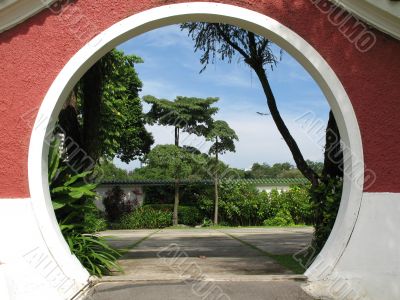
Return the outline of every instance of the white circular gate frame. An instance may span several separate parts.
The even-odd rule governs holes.
[[[338,217],[328,241],[318,257],[305,273],[310,282],[318,282],[331,276],[334,268],[343,254],[355,227],[359,213],[363,191],[364,165],[361,135],[353,108],[346,91],[330,66],[310,44],[290,29],[268,16],[246,9],[230,5],[204,2],[176,4],[158,7],[131,16],[113,25],[98,35],[76,53],[64,67],[50,87],[38,112],[30,142],[28,163],[29,185],[34,213],[44,240],[52,256],[66,276],[74,280],[78,286],[82,286],[88,282],[89,275],[76,258],[71,254],[58,226],[50,198],[47,173],[48,167],[48,145],[43,141],[52,130],[63,104],[74,86],[86,71],[98,60],[109,51],[125,41],[143,33],[164,26],[189,21],[199,21],[229,23],[254,32],[271,40],[299,61],[319,85],[326,97],[337,121],[344,147],[345,165],[346,174],[344,182],[343,191]]]

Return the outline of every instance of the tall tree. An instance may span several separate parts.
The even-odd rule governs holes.
[[[132,55],[125,55],[122,51],[112,50],[92,66],[84,75],[75,87],[69,98],[65,104],[59,116],[59,129],[65,136],[65,146],[70,165],[79,171],[90,169],[99,161],[100,157],[111,159],[115,156],[120,157],[122,161],[128,162],[148,152],[153,141],[151,134],[147,132],[144,126],[145,122],[140,99],[138,95],[142,85],[133,65],[143,62],[139,57]]]
[[[235,152],[235,147],[234,140],[238,141],[238,137],[233,129],[229,127],[228,123],[222,120],[218,120],[213,122],[206,136],[206,139],[213,142],[213,143],[209,150],[209,155],[215,155],[215,159],[214,182],[214,224],[218,224],[218,197],[219,175],[219,154],[223,154],[227,152]]]
[[[270,84],[267,72],[267,67],[273,69],[277,64],[279,60],[271,48],[272,42],[264,37],[236,26],[218,23],[191,22],[180,25],[182,30],[187,30],[189,35],[195,43],[194,47],[196,52],[198,50],[202,51],[201,62],[204,66],[202,70],[203,72],[209,63],[214,63],[217,59],[226,60],[230,63],[235,55],[239,55],[242,59],[256,74],[262,86],[263,91],[266,97],[267,103],[269,110],[278,130],[282,136],[291,152],[297,167],[300,171],[311,183],[313,189],[317,191],[321,184],[325,184],[332,178],[339,178],[343,174],[340,170],[343,161],[342,150],[340,146],[340,135],[332,112],[330,112],[327,128],[327,137],[325,151],[325,158],[323,174],[322,178],[312,169],[304,158],[295,140],[288,129],[278,109],[275,97]],[[321,223],[324,215],[323,210],[320,205],[316,212],[316,223]],[[322,248],[321,244],[326,242],[321,240],[316,242],[318,248]],[[317,199],[316,203],[323,201],[325,199]],[[331,159],[335,156],[335,160]]]
[[[190,134],[194,134],[200,136],[204,136],[213,120],[212,117],[219,109],[211,106],[218,101],[218,98],[205,98],[185,97],[179,96],[173,101],[165,99],[160,99],[149,95],[142,98],[146,103],[151,104],[151,108],[147,115],[148,122],[151,124],[156,124],[164,126],[174,126],[174,145],[179,148],[180,144],[180,132],[186,132]],[[178,225],[179,190],[181,174],[177,173],[175,177],[175,194],[174,201],[173,224]]]

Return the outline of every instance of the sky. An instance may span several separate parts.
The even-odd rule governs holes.
[[[208,66],[206,70],[200,74],[202,66],[199,60],[201,53],[194,53],[193,43],[186,33],[181,31],[178,25],[171,25],[142,34],[120,45],[118,49],[128,54],[139,55],[145,62],[134,66],[143,84],[143,88],[140,96],[148,95],[173,100],[177,96],[200,97],[217,97],[221,99],[215,104],[220,109],[214,118],[226,121],[237,133],[239,140],[236,144],[236,152],[222,155],[221,159],[233,167],[248,169],[256,162],[261,163],[294,162],[291,154],[275,125],[270,115],[261,115],[256,112],[268,113],[266,99],[256,75],[240,59],[234,59],[230,64],[224,61]],[[305,158],[322,162],[323,152],[319,136],[307,131],[300,119],[306,114],[313,115],[320,122],[326,124],[329,111],[329,106],[324,95],[314,80],[296,60],[284,51],[282,59],[274,70],[268,70],[268,75],[281,115],[298,144]],[[171,144],[175,141],[172,128],[159,126],[147,126],[148,131],[152,133],[155,139],[155,144]],[[210,144],[200,137],[183,135],[181,139],[182,143],[195,146],[203,152],[207,152]],[[130,170],[139,166],[139,162],[135,161],[127,165],[116,159],[116,166]],[[148,111],[149,106],[143,103],[144,111]],[[273,50],[279,53],[279,46],[274,46]]]

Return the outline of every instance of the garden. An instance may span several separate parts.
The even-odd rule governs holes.
[[[135,55],[115,49],[105,55],[87,71],[72,90],[58,117],[57,125],[51,137],[49,159],[49,186],[56,217],[62,232],[71,250],[91,274],[100,276],[118,268],[116,261],[122,253],[112,248],[96,232],[107,229],[142,229],[174,227],[247,226],[296,226],[313,225],[315,230],[313,245],[317,253],[321,250],[334,224],[341,197],[343,170],[343,158],[339,132],[332,110],[328,114],[323,162],[314,162],[306,159],[284,121],[278,109],[275,97],[270,85],[269,68],[274,69],[282,58],[282,52],[266,38],[235,26],[223,24],[199,23],[184,23],[180,27],[194,43],[194,50],[202,52],[200,60],[203,69],[219,60],[231,63],[233,59],[239,58],[253,70],[262,87],[262,98],[266,99],[269,112],[254,112],[263,117],[271,115],[273,122],[289,150],[295,164],[285,163],[276,163],[272,165],[254,163],[250,171],[231,166],[222,159],[226,153],[235,153],[239,136],[226,120],[219,119],[219,97],[209,97],[177,96],[172,100],[149,95],[140,96],[143,85],[135,68],[144,60]],[[105,212],[99,211],[94,204],[97,184],[107,176],[122,176],[122,178],[168,180],[172,182],[171,186],[147,188],[144,203],[138,207],[126,202],[123,191],[118,187],[114,187],[103,200]],[[307,181],[306,185],[293,186],[287,191],[260,192],[253,184],[240,183],[240,178],[300,178]],[[148,126],[157,126],[172,129],[169,134],[174,143],[156,142]],[[116,168],[113,164],[116,159],[125,164],[139,160],[141,166],[129,172]],[[194,183],[203,180],[213,181],[212,187]],[[203,141],[199,144],[187,142],[193,137]]]

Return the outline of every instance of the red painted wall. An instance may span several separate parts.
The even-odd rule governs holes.
[[[10,30],[0,34],[0,126],[0,198],[14,198],[29,197],[27,169],[28,146],[36,111],[53,80],[71,56],[95,35],[123,18],[144,10],[161,5],[188,1],[148,0],[136,1],[114,0],[78,0],[59,16],[48,10],[42,12]],[[272,17],[295,31],[316,48],[332,67],[345,87],[354,106],[361,130],[366,166],[377,174],[376,181],[368,186],[367,192],[400,192],[400,184],[397,184],[400,173],[399,147],[400,143],[400,89],[399,85],[400,63],[400,41],[371,29],[378,38],[374,47],[366,53],[359,52],[351,42],[339,32],[338,27],[331,24],[326,14],[322,13],[310,0],[227,0],[222,2],[248,8]],[[83,33],[79,39],[77,35],[85,26],[89,26],[89,34]]]

